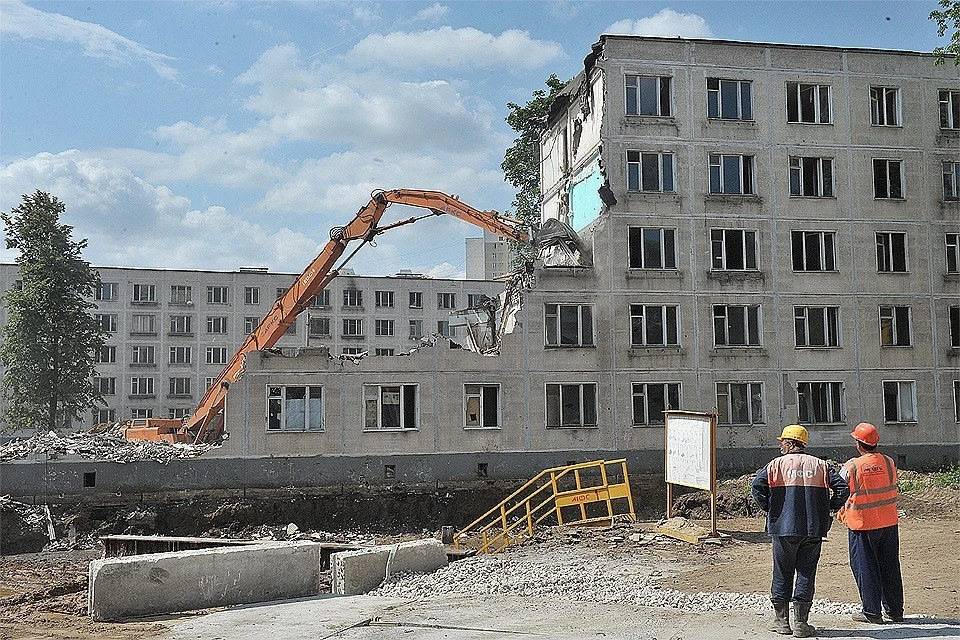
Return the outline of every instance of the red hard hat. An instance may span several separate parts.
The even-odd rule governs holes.
[[[851,436],[855,439],[869,446],[876,446],[879,442],[880,438],[877,429],[873,424],[867,423],[859,423],[851,433]]]

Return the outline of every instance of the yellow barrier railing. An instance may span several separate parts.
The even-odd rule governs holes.
[[[575,525],[610,521],[619,516],[632,521],[636,519],[625,459],[609,461],[600,460],[546,469],[515,491],[496,506],[454,535],[454,545],[460,549],[466,538],[480,537],[476,553],[496,553],[521,540],[532,535],[535,526],[549,519],[560,525]]]

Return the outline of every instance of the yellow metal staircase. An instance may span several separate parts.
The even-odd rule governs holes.
[[[469,541],[478,544],[477,553],[496,553],[532,535],[535,526],[541,523],[571,525],[611,522],[618,516],[633,522],[635,515],[625,458],[611,461],[598,460],[544,470],[482,516],[454,535],[454,545],[459,549]]]

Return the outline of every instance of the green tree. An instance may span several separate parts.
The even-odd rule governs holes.
[[[512,216],[532,226],[538,225],[540,221],[541,194],[539,185],[540,137],[546,129],[550,107],[557,95],[567,83],[558,79],[554,73],[544,82],[549,90],[539,89],[533,92],[531,100],[523,106],[512,102],[507,104],[509,111],[506,121],[511,128],[519,134],[512,145],[506,151],[501,167],[508,182],[517,189],[514,201]],[[516,265],[532,258],[530,248],[511,241],[512,264]]]
[[[6,402],[2,417],[9,428],[55,430],[66,425],[102,399],[90,380],[96,374],[94,356],[106,337],[88,310],[96,306],[89,301],[99,284],[99,276],[81,256],[87,240],[72,241],[72,227],[59,222],[66,208],[56,197],[38,190],[32,195],[23,196],[22,203],[10,212],[0,215],[6,227],[6,248],[17,250],[20,281],[3,296],[8,308],[8,319],[1,331],[0,358],[6,367],[0,386]]]
[[[933,53],[936,57],[936,64],[943,64],[947,55],[954,55],[954,64],[960,67],[960,0],[940,0],[939,4],[942,10],[935,10],[930,13],[929,19],[935,21],[938,27],[938,37],[942,37],[952,28],[951,41],[945,46],[936,48]]]

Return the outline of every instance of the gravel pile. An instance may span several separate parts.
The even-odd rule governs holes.
[[[55,457],[59,455],[76,455],[84,458],[102,460],[124,463],[143,460],[154,460],[164,464],[175,459],[191,458],[201,455],[216,445],[173,444],[164,442],[135,442],[126,440],[117,429],[101,433],[80,432],[62,435],[53,432],[39,433],[27,439],[14,440],[0,447],[0,462],[22,459],[37,454],[45,454],[49,457]]]

